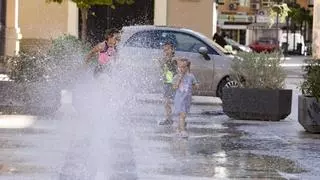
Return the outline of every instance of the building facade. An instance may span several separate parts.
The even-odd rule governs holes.
[[[30,1],[24,0],[1,0],[0,6],[1,22],[0,26],[1,32],[0,37],[1,46],[3,50],[1,55],[15,55],[21,50],[29,50],[38,51],[47,47],[51,40],[63,34],[69,34],[78,36],[79,32],[79,14],[78,9],[74,3],[70,1],[65,1],[61,4],[52,3],[48,3],[44,0],[34,0]],[[210,38],[215,30],[216,16],[215,0],[208,0],[204,1],[200,0],[154,0],[154,24],[159,25],[165,25],[186,27],[201,32]]]
[[[154,25],[165,25],[183,27],[189,28],[196,31],[200,32],[209,37],[211,37],[216,30],[217,13],[216,4],[215,0],[159,0],[155,0],[155,14]]]
[[[31,1],[19,0],[1,0],[5,6],[5,13],[2,17],[4,20],[2,26],[4,37],[0,40],[4,48],[2,55],[6,55],[10,56],[15,55],[22,49],[37,51],[48,46],[51,38],[52,39],[64,34],[78,35],[78,10],[75,4],[70,1],[66,1],[61,4],[52,3],[48,4],[45,0],[35,0]]]
[[[242,44],[247,45],[262,36],[276,38],[278,32],[278,38],[282,33],[281,29],[277,29],[274,24],[271,28],[269,25],[270,20],[268,10],[275,2],[274,0],[217,0],[218,6],[218,19],[217,24],[229,37]],[[310,0],[295,0],[296,3],[305,8],[309,8]],[[280,23],[280,27],[286,25]],[[276,19],[273,20],[276,21]]]
[[[264,24],[268,21],[265,9],[272,4],[272,0],[153,0],[153,24],[158,25],[164,25],[184,27],[197,31],[211,38],[216,31],[217,25],[232,38],[242,44],[248,44],[254,40],[258,36],[252,28]],[[61,4],[52,3],[48,3],[44,0],[1,0],[0,7],[0,55],[15,55],[21,50],[28,50],[39,51],[46,48],[50,45],[50,40],[64,34],[70,34],[76,36],[79,34],[79,10],[71,0],[65,1]],[[307,8],[312,3],[312,0],[296,0],[300,5]],[[314,12],[314,22],[319,21],[316,10]],[[275,33],[269,30],[265,31],[261,30],[261,34],[269,33],[274,35]],[[314,1],[316,8],[320,1]],[[319,29],[315,23],[314,28]]]

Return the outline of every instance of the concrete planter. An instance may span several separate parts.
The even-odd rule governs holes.
[[[292,90],[280,89],[275,90],[269,89],[240,88],[224,88],[223,90],[222,105],[224,113],[231,118],[235,119],[244,120],[261,120],[278,121],[287,117],[291,113],[292,95]]]
[[[1,92],[0,99],[0,106],[2,110],[8,111],[12,111],[25,113],[38,114],[49,114],[56,111],[60,106],[60,96],[61,98],[60,90],[50,83],[44,82],[29,83],[19,84],[12,81],[0,81],[0,88]]]
[[[320,133],[320,102],[317,102],[316,98],[312,97],[308,97],[306,96],[300,95],[298,99],[298,119],[299,123],[303,126],[306,131],[312,133]]]

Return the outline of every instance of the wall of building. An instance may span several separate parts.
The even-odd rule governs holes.
[[[308,7],[308,3],[309,5],[308,1],[310,0],[296,0],[297,5],[298,4],[302,7],[303,7],[307,9]],[[317,0],[313,0],[315,1]]]
[[[219,8],[218,8],[220,12],[223,12],[227,14],[236,14],[238,12],[246,12],[250,14],[254,14],[254,13],[250,7],[250,1],[242,1],[237,0],[231,1],[233,0],[228,1],[218,0],[219,6]],[[229,4],[234,4],[234,6],[235,8],[233,9],[229,7],[231,5]]]
[[[69,34],[73,35],[78,36],[78,11],[76,5],[70,1],[65,1],[61,4],[55,3],[48,3],[44,0],[32,0],[32,3],[25,0],[21,0],[19,3],[19,25],[22,36],[21,43],[21,49],[26,51],[31,50],[37,50],[33,48],[41,48],[42,46],[46,46],[50,44],[50,40],[64,34]]]
[[[48,39],[56,37],[62,34],[67,32],[68,24],[67,18],[68,16],[68,3],[69,2],[65,1],[61,4],[53,3],[48,3],[44,0],[33,0],[31,4],[29,1],[22,0],[19,4],[19,25],[24,38],[39,38]],[[38,6],[40,8],[34,8]]]
[[[168,0],[167,3],[167,25],[185,27],[202,33],[208,37],[212,37],[213,27],[212,22],[213,24],[213,1],[215,0]]]
[[[218,9],[219,13],[218,14],[218,23],[221,28],[226,31],[233,34],[231,38],[243,44],[249,44],[258,38],[264,36],[268,36],[275,38],[277,33],[275,29],[267,26],[263,29],[260,27],[267,25],[270,21],[267,10],[274,2],[274,0],[227,0],[229,1],[221,0],[217,0],[218,4],[219,4]],[[308,8],[308,0],[297,0],[296,2],[305,8]],[[244,38],[240,35],[236,35],[236,31],[240,32],[240,29],[242,29],[242,34],[244,34],[243,30],[248,29],[251,29],[246,31],[246,39],[244,43]],[[252,28],[256,29],[259,28],[262,30],[252,30]],[[279,38],[282,31],[279,29]],[[241,40],[242,42],[238,41]]]

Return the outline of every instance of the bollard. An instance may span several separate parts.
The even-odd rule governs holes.
[[[63,104],[68,105],[72,105],[72,92],[71,92],[67,90],[61,90],[61,101],[60,99],[61,105]]]
[[[60,103],[61,105],[59,109],[58,110],[58,114],[65,115],[72,115],[77,112],[76,111],[72,104],[72,92],[68,90],[64,89],[62,90],[61,91],[61,96]]]

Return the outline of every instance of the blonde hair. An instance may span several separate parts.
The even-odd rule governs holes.
[[[182,63],[186,63],[187,65],[188,70],[190,71],[191,67],[191,63],[189,59],[182,57],[183,58],[179,57],[181,58],[176,58],[177,64]]]

